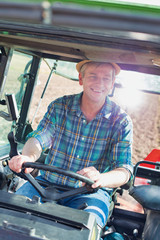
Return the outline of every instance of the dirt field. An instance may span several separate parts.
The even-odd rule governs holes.
[[[132,118],[134,130],[133,149],[133,155],[132,160],[134,164],[139,161],[144,159],[154,148],[160,148],[160,96],[156,95],[142,93],[143,103],[139,104],[134,109],[127,106],[122,106],[130,116]],[[35,128],[45,112],[49,103],[53,100],[64,95],[66,95],[81,92],[83,88],[79,86],[78,82],[67,80],[62,77],[56,76],[58,75],[53,75],[47,89],[44,97],[41,102],[40,107],[39,107],[39,100],[41,96],[44,87],[44,83],[49,74],[49,73],[45,67],[40,69],[41,71],[36,90],[36,97],[33,102],[33,106],[31,106],[32,111],[30,115],[30,119],[34,119],[33,123],[34,128]],[[120,203],[120,207],[122,208],[139,212],[143,212],[142,208],[132,197],[128,195],[127,191],[124,191],[123,197],[119,196],[118,201]],[[118,93],[117,91],[113,100],[118,102]],[[34,112],[37,111],[35,119],[34,116]],[[128,100],[126,98],[126,103]]]
[[[160,96],[151,94],[142,93],[143,102],[135,107],[136,108],[131,108],[127,106],[122,106],[132,119],[133,123],[134,130],[133,149],[133,163],[142,160],[149,154],[152,149],[156,148],[160,148]],[[47,90],[39,108],[36,115],[34,122],[34,129],[45,112],[49,103],[53,100],[64,95],[81,92],[83,88],[77,83],[79,82],[72,81],[56,75],[53,75],[49,84]],[[36,99],[34,99],[34,110],[31,114],[31,120],[38,106],[40,97],[42,93],[43,88],[49,73],[45,65],[41,70],[40,76],[38,80],[38,85],[36,89]],[[114,101],[118,102],[118,91],[117,91],[113,100]],[[126,98],[126,103],[128,100]]]
[[[132,118],[134,130],[133,141],[133,162],[135,163],[138,161],[142,160],[150,153],[152,149],[156,148],[160,149],[160,97],[156,95],[147,94],[143,93],[143,96],[145,100],[141,106],[134,111],[128,108],[128,112],[131,118]]]

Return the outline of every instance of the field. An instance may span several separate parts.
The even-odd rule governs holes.
[[[119,104],[130,116],[132,118],[134,130],[133,147],[133,163],[137,162],[144,159],[150,152],[153,148],[160,148],[160,96],[151,94],[141,93],[141,97],[142,101],[138,102],[136,106],[129,105],[129,96],[124,98],[123,93],[119,88],[115,93],[114,97],[111,99]],[[43,98],[41,98],[42,92],[48,78],[50,71],[46,63],[42,61],[42,65],[40,69],[39,76],[37,80],[37,85],[35,89],[35,93],[32,104],[30,108],[29,119],[35,129],[38,123],[47,109],[48,104],[53,100],[64,95],[66,95],[81,92],[83,88],[75,81],[70,80],[60,76],[53,74],[51,78],[46,91]],[[7,77],[7,82],[4,93],[17,93],[21,83],[21,76],[27,63],[31,59],[22,55],[22,56],[16,53],[13,58],[11,65],[10,70]],[[0,143],[2,144],[7,142],[7,135],[10,130],[11,126],[11,122],[8,122],[1,118],[0,119],[0,131],[1,129]],[[2,106],[1,107],[1,111],[7,112],[7,108]],[[137,102],[137,96],[135,95],[132,100],[132,102]],[[123,96],[123,101],[121,101],[121,96]]]
[[[133,143],[133,155],[132,160],[134,164],[139,161],[144,159],[154,148],[160,148],[160,96],[151,94],[141,93],[141,97],[142,101],[135,106],[128,105],[129,99],[126,97],[123,102],[120,101],[123,94],[119,88],[115,93],[113,100],[123,107],[125,111],[129,114],[132,119],[133,123],[134,134]],[[40,120],[43,116],[47,109],[48,104],[53,100],[64,95],[82,92],[82,87],[75,81],[69,80],[63,77],[53,74],[51,78],[46,91],[42,99],[42,93],[47,80],[50,73],[48,66],[44,63],[42,63],[37,81],[37,85],[35,89],[35,93],[33,99],[33,101],[30,107],[29,120],[32,124],[34,130],[36,128]],[[22,58],[18,55],[15,55],[16,62],[13,61],[12,64],[11,69],[8,75],[8,83],[6,86],[6,91],[9,93],[16,93],[20,87],[21,81],[20,77],[23,72],[25,66],[29,59]],[[135,202],[125,191],[123,198],[119,197],[119,202],[121,203],[121,207],[136,211],[141,212],[143,211],[140,205]],[[0,143],[3,144],[8,142],[7,135],[11,128],[11,122],[8,122],[1,118],[0,119],[0,128],[1,134],[0,139]],[[1,110],[7,111],[6,107],[1,106]],[[137,99],[136,94],[133,99],[134,103]],[[14,86],[14,81],[16,83]]]
[[[151,94],[141,93],[141,96],[143,100],[140,104],[134,107],[134,108],[127,105],[121,104],[124,109],[130,116],[132,118],[134,130],[133,147],[133,163],[137,162],[144,159],[150,152],[153,148],[160,148],[160,96]],[[36,116],[33,123],[35,129],[39,121],[45,112],[50,101],[62,96],[82,91],[82,87],[77,83],[79,82],[72,81],[56,75],[53,75],[46,91],[44,99],[42,99],[40,107],[38,109],[39,102],[40,97],[42,93],[43,87],[49,74],[48,68],[44,65],[40,73],[38,81],[38,85],[36,89],[34,101],[33,105],[31,107],[32,111],[30,114],[30,119],[33,119],[34,113],[38,107]],[[120,90],[116,90],[114,98],[111,100],[118,102],[120,93]],[[129,101],[126,99],[126,103]]]
[[[160,148],[160,96],[151,94],[141,93],[141,96],[143,100],[140,104],[135,107],[134,108],[124,104],[120,104],[130,116],[133,122],[133,131],[134,135],[133,142],[133,149],[132,160],[134,164],[139,161],[144,159],[154,148]],[[48,68],[44,65],[40,72],[37,86],[35,92],[35,96],[31,107],[32,111],[30,113],[30,121],[33,120],[33,124],[34,130],[47,109],[47,107],[51,100],[53,100],[64,95],[81,92],[83,88],[79,86],[78,82],[72,81],[56,75],[54,73],[46,91],[44,98],[40,102],[39,100],[41,96],[44,85],[49,74]],[[118,196],[118,201],[120,204],[120,208],[127,209],[133,211],[139,212],[143,212],[141,205],[136,202],[131,196],[130,197],[125,189],[123,196]],[[117,90],[113,99],[112,100],[118,103],[119,100],[120,90]],[[126,99],[126,103],[129,101]],[[34,115],[36,111],[36,116]]]

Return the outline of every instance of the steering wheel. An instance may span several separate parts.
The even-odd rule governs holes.
[[[80,194],[94,192],[98,190],[98,188],[94,189],[90,186],[95,182],[88,178],[81,175],[77,173],[71,171],[48,165],[36,162],[27,162],[22,165],[22,169],[21,173],[17,175],[29,181],[32,185],[38,192],[42,198],[42,201],[55,201]],[[25,168],[30,168],[42,170],[47,171],[54,172],[68,176],[74,178],[83,182],[86,183],[85,186],[77,188],[69,188],[69,190],[61,191],[57,191],[58,186],[52,184],[44,189],[39,183],[32,175],[28,173],[26,174],[24,171]],[[12,131],[8,135],[8,139],[10,143],[11,148],[9,156],[12,157],[19,154],[17,150],[17,144],[15,141],[14,136]]]
[[[58,201],[58,200],[77,195],[79,194],[95,192],[99,189],[94,189],[90,186],[95,182],[88,178],[74,172],[56,167],[40,163],[36,162],[35,163],[31,162],[27,162],[23,164],[23,169],[21,173],[32,185],[39,193],[42,198],[43,201]],[[54,172],[68,176],[74,178],[83,182],[87,184],[86,185],[82,187],[76,188],[70,188],[66,190],[61,192],[57,191],[58,186],[53,184],[52,184],[48,187],[44,189],[34,177],[30,174],[23,173],[25,168],[32,168],[47,171]]]

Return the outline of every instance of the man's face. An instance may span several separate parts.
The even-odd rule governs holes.
[[[100,102],[104,103],[106,96],[108,95],[114,84],[113,69],[111,65],[109,64],[98,65],[94,64],[88,64],[86,67],[84,74],[80,73],[79,76],[79,81],[80,85],[83,85],[83,88],[85,97],[86,97],[94,102]]]

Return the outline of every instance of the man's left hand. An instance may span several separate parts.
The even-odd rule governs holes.
[[[87,177],[95,182],[92,186],[92,188],[102,187],[101,184],[102,184],[101,177],[102,177],[100,173],[95,167],[91,166],[91,167],[84,168],[81,170],[77,172],[77,173],[82,175],[86,177]]]

